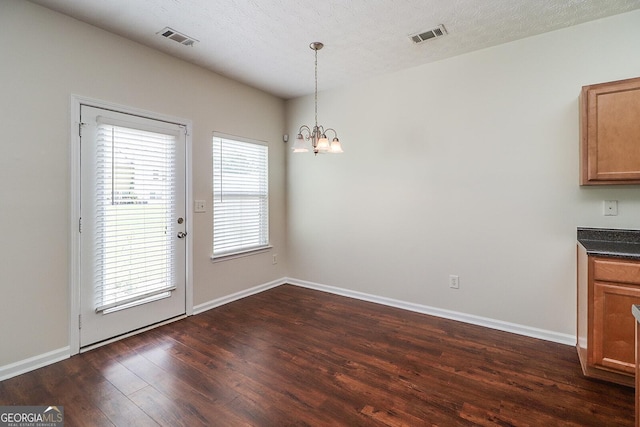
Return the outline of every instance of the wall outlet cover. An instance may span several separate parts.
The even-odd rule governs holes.
[[[605,200],[603,204],[603,212],[604,216],[617,216],[618,214],[618,201],[616,200]]]

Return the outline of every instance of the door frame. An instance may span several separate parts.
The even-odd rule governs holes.
[[[80,331],[79,327],[81,280],[81,238],[79,230],[80,224],[81,160],[80,151],[80,109],[83,105],[175,123],[185,126],[186,130],[185,174],[186,184],[185,207],[187,215],[187,236],[193,236],[192,159],[192,121],[187,119],[122,105],[110,102],[72,94],[70,106],[70,207],[69,229],[70,237],[69,274],[69,340],[70,356],[80,353]],[[185,291],[186,297],[185,304],[186,316],[193,315],[193,238],[188,238],[186,242],[185,279]],[[107,340],[97,345],[103,345],[114,340]]]

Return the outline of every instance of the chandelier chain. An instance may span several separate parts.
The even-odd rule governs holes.
[[[317,59],[318,55],[318,51],[319,50],[315,49],[315,124],[317,129],[318,120],[317,115],[318,95],[318,63]]]

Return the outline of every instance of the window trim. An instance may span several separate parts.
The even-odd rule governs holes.
[[[259,254],[270,251],[274,247],[269,243],[268,246],[250,249],[242,251],[235,252],[218,255],[211,255],[210,257],[211,261],[215,263],[233,259],[241,258]]]

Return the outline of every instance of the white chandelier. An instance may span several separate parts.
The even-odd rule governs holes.
[[[342,147],[335,130],[331,128],[325,129],[322,125],[318,125],[317,113],[318,109],[318,75],[317,56],[318,50],[323,49],[323,43],[319,42],[314,42],[310,44],[310,48],[315,51],[315,124],[312,130],[308,125],[302,125],[298,131],[297,137],[292,148],[294,153],[309,152],[309,143],[315,154],[322,153],[343,153]],[[326,134],[333,131],[334,137],[330,144]]]

